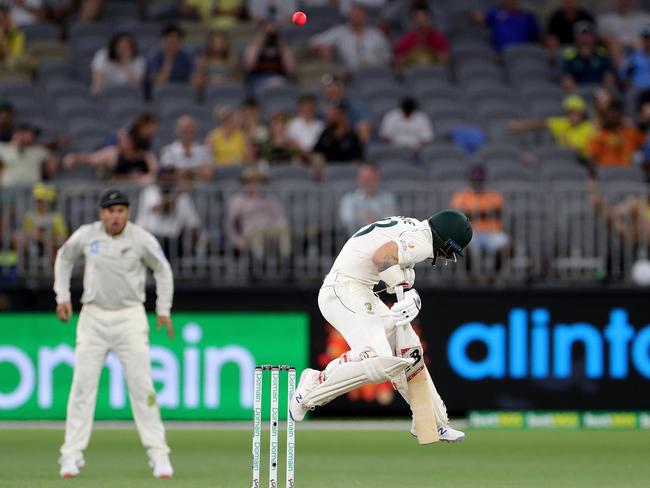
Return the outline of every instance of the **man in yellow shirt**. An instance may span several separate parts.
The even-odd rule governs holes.
[[[0,61],[4,69],[14,69],[21,58],[24,52],[25,37],[23,32],[18,29],[12,22],[9,9],[6,5],[0,5]]]
[[[510,122],[510,128],[512,132],[516,133],[528,130],[537,129],[548,128],[554,138],[556,144],[560,146],[574,148],[581,158],[587,158],[587,143],[591,138],[595,132],[595,128],[592,122],[588,118],[584,99],[578,95],[569,95],[563,101],[563,107],[565,111],[565,115],[553,117],[524,119],[514,120]]]

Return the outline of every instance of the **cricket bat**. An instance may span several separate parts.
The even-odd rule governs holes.
[[[398,352],[401,357],[412,357],[416,362],[405,370],[410,407],[412,411],[419,445],[431,444],[439,441],[436,418],[434,412],[433,400],[428,381],[428,373],[424,361],[423,350],[420,342],[410,324],[396,328],[396,340]],[[396,289],[397,300],[402,300],[405,290],[399,285]]]

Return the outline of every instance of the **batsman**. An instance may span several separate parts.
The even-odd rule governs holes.
[[[422,445],[438,441],[455,442],[464,440],[464,433],[450,427],[445,406],[424,364],[421,342],[409,324],[418,314],[421,307],[420,297],[413,287],[415,280],[414,264],[431,259],[434,265],[442,260],[456,262],[472,238],[472,228],[468,218],[461,212],[454,210],[443,210],[422,221],[412,218],[397,216],[378,221],[362,228],[347,241],[325,279],[319,293],[318,304],[324,318],[338,330],[350,346],[350,350],[328,364],[322,372],[308,368],[303,371],[290,407],[291,416],[296,421],[303,420],[307,412],[327,403],[353,389],[368,383],[379,383],[390,380],[411,407],[413,418],[411,432]],[[397,294],[397,301],[390,310],[372,290],[381,281],[385,282],[387,292]]]

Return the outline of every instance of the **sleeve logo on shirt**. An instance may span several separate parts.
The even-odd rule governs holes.
[[[415,243],[411,242],[410,241],[407,245],[409,249],[413,249],[415,247]]]
[[[90,253],[95,255],[99,254],[99,241],[94,241],[90,243],[89,249]]]
[[[372,303],[370,302],[365,302],[364,305],[367,311],[367,313],[372,314],[374,314],[373,307]]]

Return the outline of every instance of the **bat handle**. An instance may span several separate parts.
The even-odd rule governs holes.
[[[404,285],[400,284],[395,287],[395,290],[397,301],[401,301],[403,299],[405,290],[406,289],[408,285]]]

